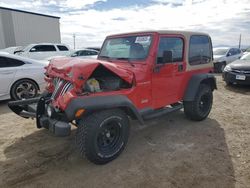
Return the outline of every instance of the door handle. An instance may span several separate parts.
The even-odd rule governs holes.
[[[182,72],[184,69],[184,68],[183,64],[178,64],[178,72]]]

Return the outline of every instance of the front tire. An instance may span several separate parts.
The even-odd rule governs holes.
[[[213,101],[213,94],[210,86],[206,84],[200,84],[199,88],[193,101],[184,101],[184,110],[185,114],[189,119],[197,121],[200,121],[206,118],[209,114],[211,110]]]
[[[129,120],[126,114],[121,110],[118,109],[114,110],[107,110],[94,113],[80,120],[77,128],[76,139],[76,144],[81,154],[81,155],[85,156],[88,160],[96,164],[104,164],[109,162],[113,160],[118,157],[125,147],[128,140],[129,132]]]

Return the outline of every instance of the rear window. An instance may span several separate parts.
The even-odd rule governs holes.
[[[212,59],[212,48],[211,44],[210,39],[208,36],[198,35],[193,35],[195,36],[191,36],[190,40],[189,49],[189,64],[192,65],[196,65],[209,63]]]
[[[12,67],[16,67],[24,65],[25,63],[21,61],[15,59],[3,57],[0,57],[0,68]]]
[[[66,46],[62,45],[57,45],[58,49],[61,51],[69,51],[69,50]]]
[[[34,46],[33,48],[31,48],[30,52],[45,52],[56,51],[56,49],[54,45],[38,45]]]

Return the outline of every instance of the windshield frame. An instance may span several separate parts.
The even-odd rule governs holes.
[[[137,62],[142,64],[146,64],[146,62],[151,52],[152,47],[154,42],[155,36],[153,32],[148,33],[147,32],[143,33],[133,33],[117,35],[107,36],[103,43],[99,53],[97,59],[103,60],[118,61],[124,61],[128,62],[137,63]],[[114,58],[110,57],[110,58],[103,57],[101,56],[101,52],[104,46],[106,41],[110,39],[116,39],[126,37],[138,37],[141,36],[150,36],[151,38],[151,42],[149,46],[147,55],[142,59],[136,59],[130,58],[124,59],[120,58]]]

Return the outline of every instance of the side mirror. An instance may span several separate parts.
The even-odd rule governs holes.
[[[31,48],[30,51],[31,52],[35,52],[37,50],[35,48]]]
[[[76,57],[78,55],[75,53],[70,56],[72,57]]]
[[[163,60],[162,58],[163,62],[164,63],[168,63],[173,62],[173,58],[172,51],[164,51],[163,54]]]
[[[231,56],[233,54],[229,53],[228,52],[227,56]]]

